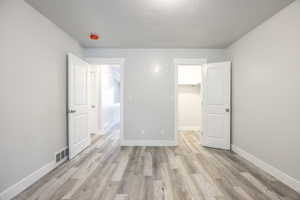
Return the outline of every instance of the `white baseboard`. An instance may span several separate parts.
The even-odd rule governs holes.
[[[200,131],[200,127],[196,126],[180,126],[182,127],[178,127],[178,131]]]
[[[284,183],[298,192],[300,192],[300,181],[290,176],[276,168],[269,164],[265,162],[251,154],[238,147],[234,145],[232,145],[232,150],[239,155],[247,160],[251,162],[255,165],[273,176],[279,180]]]
[[[125,140],[121,141],[121,146],[176,146],[176,141],[172,140]]]
[[[0,194],[0,200],[9,200],[13,198],[29,187],[37,181],[48,173],[67,160],[67,157],[66,157],[59,162],[57,164],[54,160],[49,163],[45,165],[41,168],[37,170],[31,174],[21,180],[15,184],[11,186],[2,192]]]

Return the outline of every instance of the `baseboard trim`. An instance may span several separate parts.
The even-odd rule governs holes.
[[[64,162],[67,161],[67,157],[66,157],[59,162],[57,164],[54,160],[35,171],[31,174],[27,176],[15,184],[7,188],[7,189],[0,193],[0,200],[9,200],[13,198],[29,187],[44,176],[57,167]]]
[[[181,126],[183,127],[178,127],[178,131],[200,131],[200,127],[196,126]]]
[[[287,185],[295,190],[295,191],[300,192],[300,181],[288,175],[280,170],[265,162],[253,155],[238,147],[234,145],[232,145],[232,151],[236,153],[247,160],[276,178]]]
[[[172,140],[125,140],[121,141],[121,146],[177,146],[176,141]]]

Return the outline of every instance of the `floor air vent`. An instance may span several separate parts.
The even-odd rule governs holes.
[[[69,151],[68,152],[68,148],[65,149],[61,151],[56,153],[55,156],[56,163],[58,163],[65,159],[68,155]]]

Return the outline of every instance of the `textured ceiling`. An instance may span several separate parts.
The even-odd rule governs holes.
[[[273,15],[281,9],[294,1],[292,0],[25,0],[30,4],[48,18],[80,42],[83,47],[105,47],[128,48],[223,48],[227,46]],[[93,41],[88,38],[90,32],[96,32],[100,34],[101,39],[98,41]]]

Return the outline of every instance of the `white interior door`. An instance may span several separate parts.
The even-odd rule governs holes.
[[[201,139],[203,145],[206,146],[216,148],[225,149],[230,150],[230,108],[230,99],[231,77],[231,62],[223,62],[221,63],[211,63],[206,65],[203,69],[203,131]]]
[[[89,77],[89,64],[77,57],[71,54],[68,54],[68,132],[69,154],[69,159],[73,158],[83,150],[90,144],[90,138],[88,130],[89,106],[88,95]]]
[[[99,89],[98,69],[93,67],[93,68],[90,69],[89,76],[90,80],[89,83],[89,133],[93,133],[97,134],[99,130],[98,129],[98,103]]]

